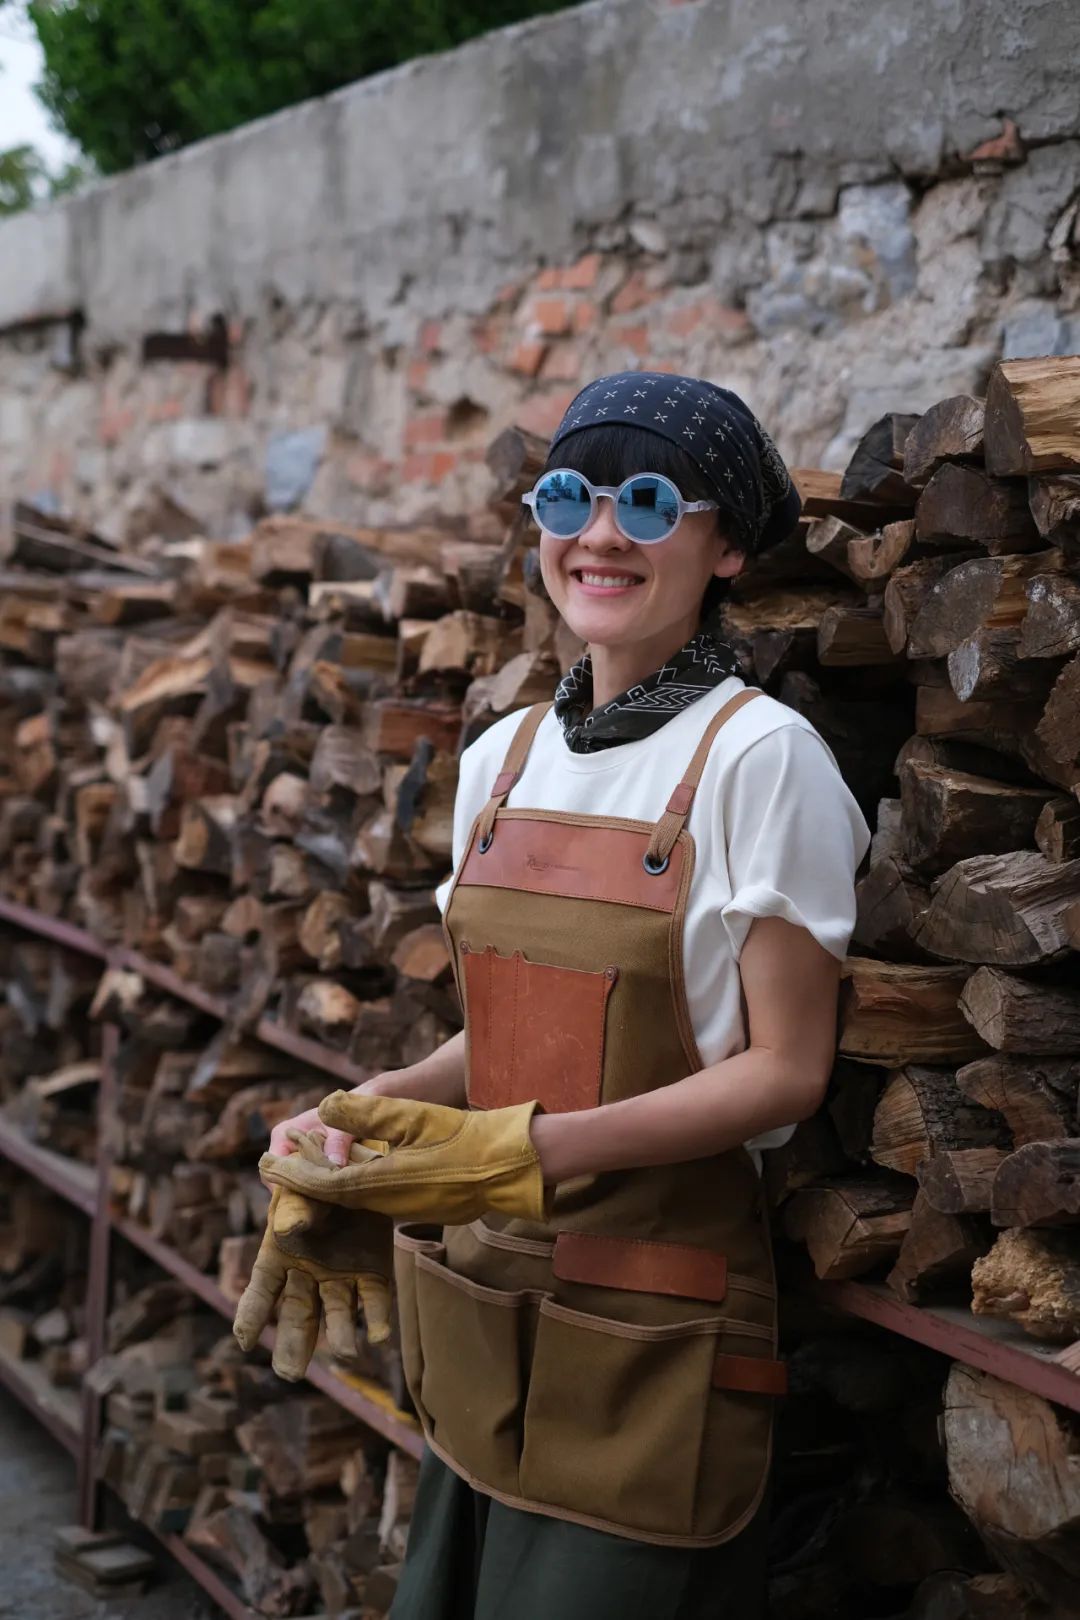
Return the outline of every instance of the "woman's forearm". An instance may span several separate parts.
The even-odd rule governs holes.
[[[466,1103],[465,1031],[461,1030],[419,1062],[402,1069],[385,1073],[366,1083],[360,1089],[377,1094],[462,1108]]]
[[[752,1047],[743,1053],[708,1067],[670,1085],[627,1100],[576,1113],[535,1116],[530,1131],[538,1151],[545,1181],[553,1184],[577,1176],[695,1159],[728,1150],[766,1131],[807,1117],[821,1103],[828,1071],[817,1073],[804,1062],[782,1057],[770,1050]]]

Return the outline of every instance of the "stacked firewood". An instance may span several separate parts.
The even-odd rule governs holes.
[[[78,1391],[87,1365],[85,1298],[87,1259],[87,1227],[84,1219],[26,1176],[6,1172],[0,1185],[0,1362],[16,1371],[19,1381],[38,1404],[59,1414],[73,1430],[78,1426],[80,1407]]]
[[[29,1139],[72,1158],[92,1163],[96,1149],[96,1101],[101,1074],[99,1033],[86,1016],[100,972],[93,960],[5,929],[0,934],[0,1117],[18,1126]]]
[[[176,1284],[165,1280],[136,1289],[108,1318],[108,1351],[89,1376],[93,1387],[104,1399],[105,1426],[100,1449],[101,1476],[117,1491],[132,1516],[161,1533],[180,1534],[203,1557],[226,1572],[256,1612],[279,1616],[310,1614],[316,1607],[334,1615],[385,1615],[393,1596],[414,1492],[416,1464],[381,1441],[324,1396],[283,1384],[270,1370],[265,1356],[243,1357],[231,1337]]]

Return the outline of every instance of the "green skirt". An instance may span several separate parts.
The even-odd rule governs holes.
[[[764,1620],[766,1613],[766,1554],[770,1493],[750,1524],[733,1540],[714,1548],[667,1548],[627,1539],[564,1521],[508,1507],[474,1490],[428,1450],[422,1461],[405,1563],[389,1620],[608,1620]]]

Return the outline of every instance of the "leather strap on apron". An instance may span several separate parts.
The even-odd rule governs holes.
[[[554,706],[552,702],[542,702],[534,705],[526,712],[514,735],[503,767],[493,782],[489,799],[482,813],[478,831],[479,848],[484,851],[490,843],[496,810],[501,806],[520,775],[537,729],[547,711]]]
[[[721,728],[737,711],[762,694],[758,689],[747,689],[735,696],[719,710],[707,728],[681,780],[672,793],[664,813],[657,822],[645,856],[647,869],[658,871],[662,870],[686,820],[714,737]]]

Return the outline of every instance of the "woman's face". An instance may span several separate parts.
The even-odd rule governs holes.
[[[540,548],[541,575],[551,600],[572,631],[587,644],[613,647],[638,641],[663,641],[667,632],[685,642],[697,627],[702,598],[711,577],[733,577],[743,567],[744,557],[720,532],[716,511],[686,514],[668,539],[643,546],[624,537],[615,524],[612,501],[602,497],[590,525],[575,539],[563,540],[541,531]]]

